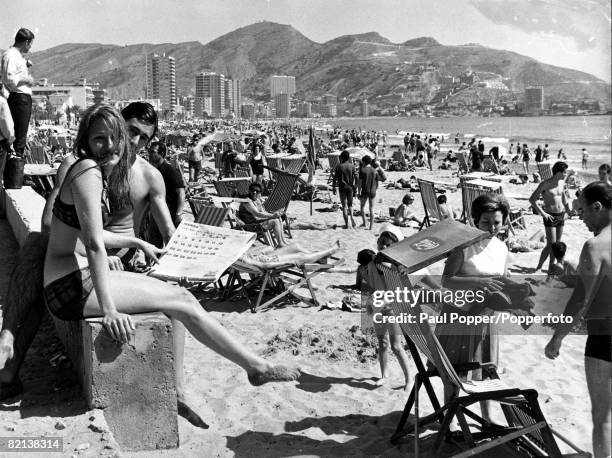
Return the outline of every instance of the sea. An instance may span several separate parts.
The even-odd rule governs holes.
[[[582,156],[580,151],[585,147],[589,154],[589,168],[594,172],[601,163],[611,163],[612,143],[612,118],[609,114],[600,116],[562,116],[481,118],[477,117],[443,118],[383,118],[379,117],[357,118],[339,118],[331,120],[327,123],[342,129],[354,129],[386,131],[391,144],[403,144],[402,139],[406,132],[429,134],[445,137],[443,152],[452,148],[455,136],[458,133],[460,142],[467,141],[474,137],[483,141],[488,148],[497,145],[508,148],[511,143],[527,143],[532,151],[539,145],[549,144],[550,160],[556,160],[558,151],[562,148],[567,157],[569,166],[580,170]]]

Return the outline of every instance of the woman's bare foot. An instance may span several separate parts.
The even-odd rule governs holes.
[[[248,375],[249,382],[254,386],[260,386],[266,383],[273,382],[296,381],[300,376],[300,369],[288,368],[286,366],[278,365],[277,366],[273,366],[262,372],[255,372]]]

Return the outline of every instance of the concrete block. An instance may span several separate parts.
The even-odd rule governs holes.
[[[45,204],[45,199],[37,193],[31,187],[25,186],[20,189],[4,189],[5,215],[8,222],[19,245],[23,246],[28,236],[31,232],[40,232],[41,228],[41,219]]]
[[[122,345],[112,339],[103,326],[100,318],[92,318],[77,322],[65,322],[54,318],[59,335],[74,363],[82,385],[84,395],[90,407],[102,409],[110,429],[121,448],[127,451],[161,449],[178,447],[177,403],[173,364],[171,323],[162,313],[131,315],[137,328],[129,343]]]

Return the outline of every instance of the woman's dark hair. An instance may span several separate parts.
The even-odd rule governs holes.
[[[129,183],[128,176],[130,165],[130,148],[128,136],[124,120],[120,113],[114,108],[108,105],[101,104],[89,107],[82,116],[75,141],[73,147],[74,155],[80,158],[88,158],[98,160],[90,154],[89,148],[89,132],[95,121],[100,119],[110,126],[113,131],[113,141],[117,146],[117,150],[121,157],[119,163],[114,167],[112,172],[108,179],[108,192],[111,209],[111,211],[131,206],[131,201],[129,195]]]
[[[472,203],[471,209],[471,213],[475,226],[478,226],[481,217],[483,213],[500,211],[502,213],[503,221],[505,224],[509,213],[509,204],[502,194],[489,193],[477,197]]]
[[[567,246],[565,243],[561,241],[562,242],[553,242],[551,245],[551,251],[554,258],[558,261],[562,260],[565,257]]]
[[[24,42],[33,40],[35,37],[34,33],[29,30],[30,29],[24,28],[20,28],[16,34],[14,39],[15,43],[22,43]]]
[[[597,181],[589,184],[583,189],[581,195],[584,199],[586,203],[590,205],[596,202],[600,202],[604,208],[608,209],[608,210],[612,208],[612,187],[606,183],[601,181]]]
[[[568,168],[568,164],[562,161],[558,161],[560,162],[557,162],[553,165],[552,170],[553,175],[560,172],[565,172]]]
[[[363,165],[367,165],[371,164],[372,160],[370,156],[368,155],[364,155],[361,160]]]
[[[253,182],[255,183],[250,184],[249,187],[249,193],[255,190],[257,190],[260,192],[261,192],[263,188],[262,187],[259,183]]]
[[[343,150],[340,154],[340,156],[339,158],[341,163],[343,163],[349,160],[350,158],[350,154],[347,150]]]
[[[409,193],[406,193],[402,199],[402,203],[405,205],[407,205],[415,200],[413,196]]]
[[[134,118],[143,123],[151,125],[155,128],[152,137],[155,137],[158,131],[158,118],[154,108],[150,103],[139,101],[130,103],[120,112],[126,122]]]
[[[376,254],[373,250],[369,249],[365,249],[360,251],[359,250],[357,257],[357,261],[360,266],[365,266],[371,262],[374,258]]]

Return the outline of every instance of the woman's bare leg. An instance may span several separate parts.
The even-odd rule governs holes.
[[[256,379],[258,384],[265,383],[265,375],[273,371],[276,379],[295,380],[300,373],[296,370],[289,370],[285,368],[285,372],[281,376],[272,364],[249,350],[243,345],[206,311],[201,306],[194,296],[185,289],[150,277],[127,272],[110,271],[110,281],[113,286],[112,293],[116,309],[121,313],[131,314],[158,311],[163,313],[182,322],[197,340],[219,354],[245,369],[252,383]],[[85,316],[102,316],[95,292],[89,296],[83,312]]]

